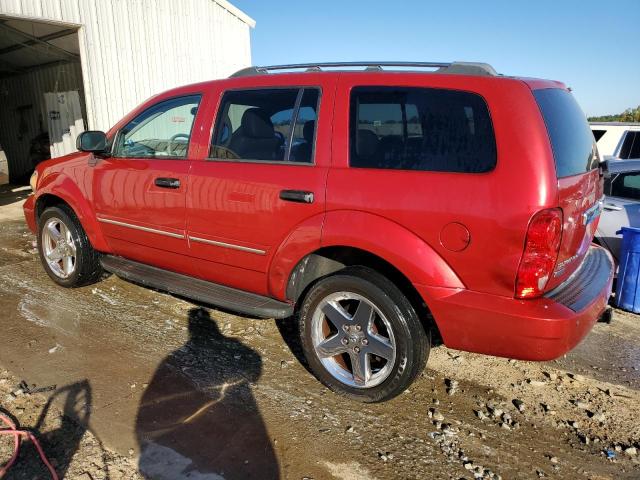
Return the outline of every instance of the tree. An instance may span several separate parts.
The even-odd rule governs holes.
[[[634,108],[628,108],[623,112],[619,114],[599,116],[595,117],[589,117],[588,120],[590,121],[611,122],[615,121],[622,122],[640,122],[640,106]]]

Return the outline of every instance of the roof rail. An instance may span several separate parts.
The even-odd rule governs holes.
[[[486,63],[474,62],[452,62],[448,63],[438,62],[377,62],[333,62],[292,64],[265,66],[254,66],[245,68],[238,71],[231,75],[230,78],[248,76],[267,74],[272,71],[287,70],[298,70],[303,69],[310,72],[316,72],[328,68],[332,69],[343,67],[349,68],[364,67],[366,71],[378,71],[383,70],[383,67],[400,68],[425,68],[438,69],[431,73],[457,74],[470,75],[497,76],[498,74],[492,66]]]

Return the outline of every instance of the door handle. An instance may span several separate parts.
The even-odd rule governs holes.
[[[622,209],[623,208],[614,204],[604,204],[603,208],[606,210],[615,211],[621,211]]]
[[[165,178],[161,177],[155,179],[155,185],[162,188],[176,189],[180,187],[180,180],[176,178]]]
[[[294,202],[301,203],[313,203],[314,199],[314,194],[313,192],[297,190],[281,190],[279,196],[281,200]]]

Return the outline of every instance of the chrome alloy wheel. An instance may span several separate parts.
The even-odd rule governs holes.
[[[322,299],[314,311],[311,321],[311,339],[316,354],[325,368],[334,378],[347,385],[358,388],[371,388],[380,384],[391,374],[396,358],[396,343],[390,323],[380,310],[368,299],[358,294],[344,291],[333,293]]]
[[[67,278],[75,272],[76,264],[76,246],[69,229],[60,219],[53,217],[47,220],[42,230],[42,252],[49,268],[55,275],[61,278]]]

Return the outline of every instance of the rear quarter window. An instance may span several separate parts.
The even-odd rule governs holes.
[[[569,91],[562,89],[537,89],[533,93],[541,111],[552,147],[555,161],[557,177],[561,178],[581,174],[596,168],[598,163],[595,146],[595,138],[587,122],[586,117]]]
[[[603,137],[606,132],[606,130],[591,129],[594,137],[597,143],[602,137]]]
[[[442,89],[393,87],[356,87],[351,91],[350,106],[350,167],[469,173],[481,173],[491,171],[496,165],[496,146],[493,128],[487,105],[482,97],[474,93]]]
[[[640,172],[631,172],[618,175],[611,181],[610,186],[611,196],[635,200],[640,200]]]

